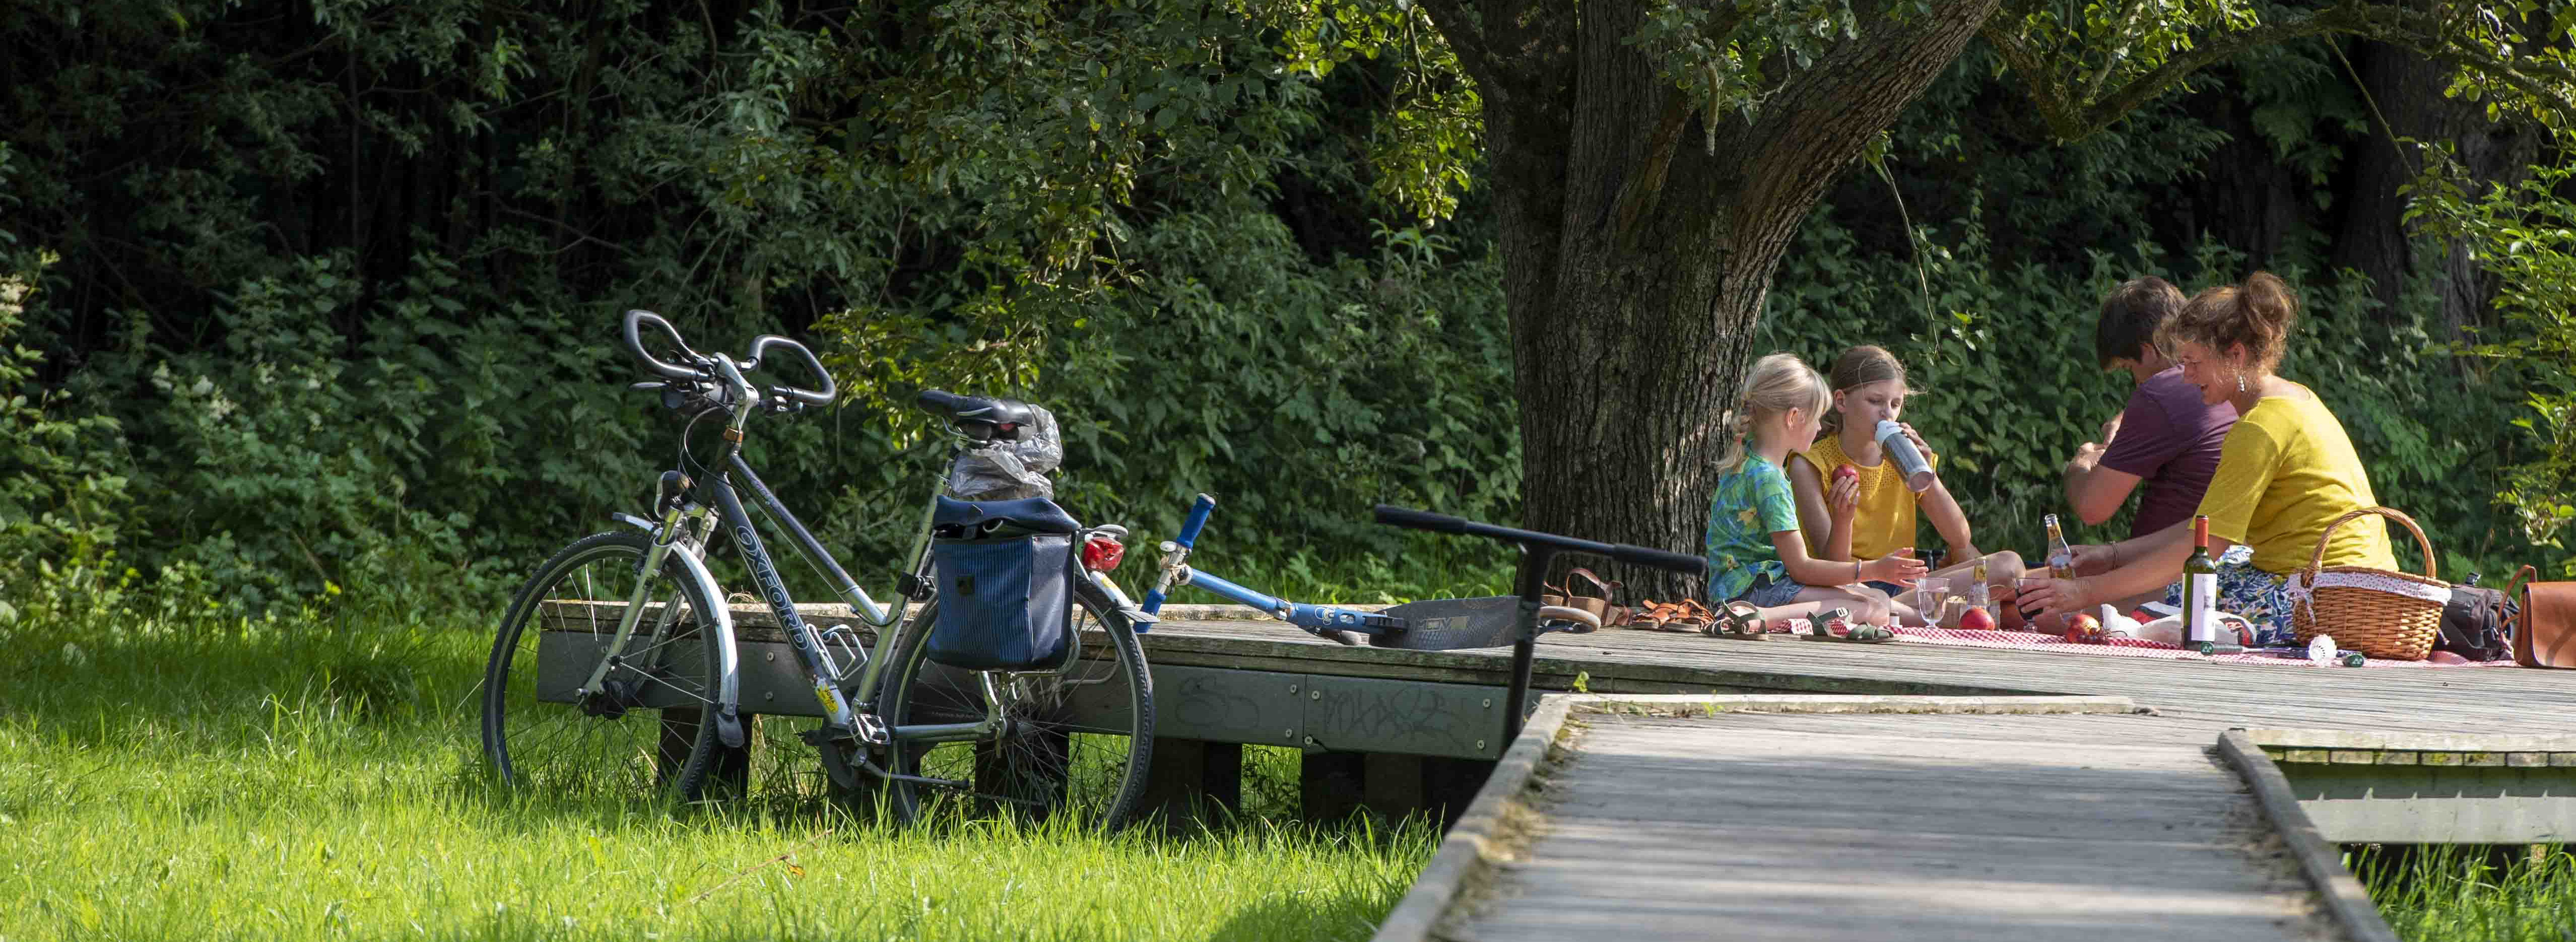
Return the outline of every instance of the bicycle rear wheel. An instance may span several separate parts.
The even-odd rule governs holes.
[[[676,547],[649,581],[645,616],[596,694],[575,696],[603,657],[652,547],[651,535],[630,531],[597,534],[577,541],[548,560],[517,596],[498,629],[482,690],[482,739],[486,760],[500,781],[548,795],[671,796],[686,801],[700,797],[716,741],[722,638],[705,616],[719,605],[709,588],[689,574]]]
[[[900,733],[904,727],[980,721],[987,715],[985,684],[991,683],[1006,722],[1001,731],[970,741],[928,743],[898,739],[888,756],[895,773],[959,782],[947,787],[897,779],[888,781],[889,805],[901,820],[916,821],[946,805],[974,815],[1018,813],[1036,820],[1072,816],[1080,827],[1114,828],[1124,823],[1141,795],[1150,759],[1154,715],[1151,682],[1137,637],[1123,619],[1105,615],[1079,592],[1073,618],[1081,648],[1063,672],[1020,673],[961,670],[938,665],[925,657],[930,628],[936,621],[937,601],[927,604],[906,627],[893,656],[879,711]]]

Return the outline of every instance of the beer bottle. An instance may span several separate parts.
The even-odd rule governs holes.
[[[2049,543],[2046,561],[2052,577],[2063,580],[2075,579],[2073,553],[2062,532],[2058,517],[2054,514],[2046,514],[2043,519]]]
[[[1976,560],[1972,570],[1972,579],[1966,594],[1969,606],[1979,608],[1989,608],[1991,604],[1988,582],[1988,570],[1985,557],[1981,556]]]
[[[2206,515],[2195,516],[2193,527],[2195,549],[2184,565],[2184,617],[2183,648],[2209,653],[2216,647],[2216,566],[2209,552],[2209,524]]]

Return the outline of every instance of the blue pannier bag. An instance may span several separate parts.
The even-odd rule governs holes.
[[[964,502],[942,498],[934,515],[932,552],[939,610],[927,642],[930,660],[950,667],[979,670],[1045,670],[1060,667],[1068,654],[1074,568],[1073,538],[1077,525],[1059,508],[1043,498],[993,502]]]

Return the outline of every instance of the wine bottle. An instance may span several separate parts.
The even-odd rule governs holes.
[[[2216,566],[2209,552],[2209,522],[2205,514],[2194,518],[2194,552],[2184,563],[2184,629],[2181,645],[2186,649],[2207,652],[2216,646]]]

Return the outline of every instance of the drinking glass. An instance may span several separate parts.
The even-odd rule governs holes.
[[[1918,579],[1915,585],[1915,607],[1926,623],[1937,623],[1941,616],[1943,602],[1950,588],[1950,578],[1925,576]]]

